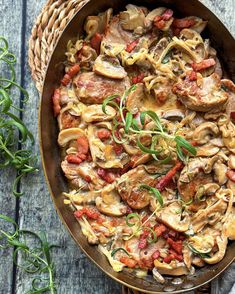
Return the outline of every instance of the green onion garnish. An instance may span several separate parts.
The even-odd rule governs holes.
[[[130,213],[132,214],[128,214],[126,217],[126,224],[130,227],[136,226],[135,225],[140,223],[140,218],[139,214],[135,213]],[[128,221],[135,218],[137,218],[137,222],[136,223],[134,222],[135,223],[131,222]]]
[[[163,199],[161,194],[158,189],[155,188],[145,184],[144,184],[140,185],[141,190],[142,189],[145,189],[149,191],[149,192],[153,194],[153,195],[158,201],[161,206],[163,206]]]
[[[113,257],[118,251],[122,251],[128,255],[129,258],[130,256],[130,255],[124,248],[120,247],[113,249],[111,253],[111,257]]]

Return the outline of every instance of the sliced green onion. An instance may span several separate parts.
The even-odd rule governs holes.
[[[130,213],[132,214],[128,214],[126,217],[126,224],[130,227],[132,227],[136,225],[136,223],[130,222],[128,221],[130,220],[134,218],[135,218],[139,219],[137,220],[137,224],[140,223],[140,218],[139,214],[135,213]]]
[[[138,123],[136,119],[134,117],[132,120],[132,128],[136,131],[140,131],[140,128]]]
[[[163,206],[163,199],[161,194],[158,189],[155,188],[145,184],[144,184],[140,185],[141,190],[142,189],[145,189],[152,193],[154,196],[158,201],[161,206]]]
[[[130,127],[131,127],[133,119],[133,114],[129,112],[127,112],[125,120],[126,124],[125,125],[125,133],[128,133]]]
[[[118,251],[122,251],[128,255],[129,258],[130,256],[130,255],[124,248],[120,247],[113,249],[111,253],[111,257],[113,257]]]
[[[143,230],[147,230],[150,231],[150,232],[152,236],[147,238],[147,240],[149,244],[156,243],[157,239],[157,237],[156,233],[152,228],[148,227],[143,227]]]

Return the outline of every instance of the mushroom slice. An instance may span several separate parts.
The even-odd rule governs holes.
[[[140,7],[130,4],[129,3],[126,7],[127,10],[125,11],[120,12],[120,21],[121,27],[125,30],[133,31],[139,27],[144,27],[145,17],[145,15],[143,11]]]
[[[219,160],[214,164],[213,168],[215,176],[214,174],[215,181],[221,186],[224,185],[227,181],[228,179],[226,175],[227,169],[228,169],[226,165],[220,160]]]
[[[89,204],[94,204],[97,197],[100,196],[100,191],[79,191],[73,190],[68,193],[64,192],[63,195],[71,201],[69,202],[76,204],[74,205]]]
[[[82,219],[77,219],[77,220],[79,223],[81,227],[81,230],[84,236],[88,237],[87,238],[88,243],[93,244],[98,244],[99,242],[99,240],[92,228],[90,224],[85,217],[80,218]]]
[[[210,224],[212,225],[218,222],[223,216],[227,208],[227,203],[222,199],[221,199],[217,201],[217,202],[210,206],[205,209],[200,209],[197,213],[193,215],[191,219],[193,230],[195,232],[197,232],[204,228],[204,226]]]
[[[218,247],[218,250],[212,257],[208,258],[204,258],[204,261],[209,264],[215,264],[222,260],[225,254],[227,246],[228,241],[227,237],[222,234],[221,236],[217,236],[216,238],[216,242]]]
[[[142,83],[138,83],[136,86],[136,89],[129,94],[126,100],[126,106],[127,110],[134,114],[138,113],[141,109],[145,100],[144,86]]]
[[[198,111],[203,112],[207,112],[211,110],[215,110],[218,111],[223,108],[227,101],[229,96],[221,87],[221,82],[219,77],[215,72],[211,76],[205,77],[201,79],[202,83],[199,88],[196,81],[190,81],[187,77],[183,80],[179,81],[173,85],[173,93],[177,95],[179,99],[187,108]]]
[[[122,271],[125,266],[124,264],[119,261],[114,259],[111,255],[111,252],[108,251],[107,248],[101,245],[98,245],[98,250],[107,257],[108,260],[110,264],[115,272],[119,272]]]
[[[81,136],[85,136],[85,132],[82,129],[78,128],[70,128],[68,129],[67,129],[60,131],[58,138],[58,143],[61,147],[65,147],[71,140],[75,140],[79,137]]]
[[[165,280],[163,276],[158,272],[157,268],[154,268],[152,271],[152,273],[155,280],[156,278],[157,282],[158,282],[162,284],[166,281]]]
[[[197,148],[197,156],[202,157],[210,157],[216,155],[220,150],[220,148],[216,146],[211,145],[213,144],[207,144],[209,145],[205,145],[198,147]]]
[[[123,203],[121,203],[121,200],[119,195],[114,185],[107,185],[106,187],[101,190],[101,197],[97,197],[96,200],[96,206],[98,210],[106,215],[115,216],[121,216],[126,214],[127,210],[127,206]]]
[[[213,137],[219,134],[219,129],[215,123],[211,122],[206,122],[201,124],[194,130],[193,135],[193,140],[197,142],[199,144],[205,144],[209,142]]]
[[[223,233],[227,238],[231,240],[235,240],[235,228],[234,230],[235,226],[235,209],[233,206],[232,210],[229,215],[226,221],[223,226]]]
[[[180,121],[185,117],[185,113],[182,110],[178,109],[170,109],[172,110],[165,111],[162,117],[164,119],[171,121]]]
[[[220,131],[222,132],[223,142],[226,147],[234,154],[235,154],[235,126],[230,120],[229,122],[220,126]]]
[[[180,262],[175,262],[173,261],[169,264],[163,262],[163,263],[158,260],[154,260],[154,265],[156,269],[157,269],[160,274],[167,275],[175,276],[188,275],[190,272],[187,267],[186,267],[184,263]]]
[[[149,205],[149,204],[151,197],[148,191],[146,190],[140,189],[140,185],[144,184],[149,185],[153,184],[155,181],[153,177],[152,177],[147,173],[142,165],[139,166],[122,175],[119,179],[117,185],[117,189],[119,193],[123,200],[127,202],[130,207],[134,209],[141,209]]]
[[[103,55],[99,55],[97,59],[96,59],[93,67],[93,71],[97,74],[110,78],[117,79],[122,79],[126,77],[127,76],[127,72],[125,70],[120,64],[119,60],[115,57],[111,57]]]
[[[82,113],[82,120],[86,122],[86,123],[97,122],[107,121],[111,120],[115,117],[116,113],[116,110],[112,107],[108,105],[106,107],[106,113],[104,113],[102,109],[102,105],[96,104],[92,105],[89,105]]]
[[[158,220],[174,230],[180,232],[185,232],[189,229],[190,223],[190,218],[187,212],[182,213],[178,213],[181,211],[181,206],[178,202],[175,202],[171,203],[162,209],[158,212],[156,212],[156,217]]]

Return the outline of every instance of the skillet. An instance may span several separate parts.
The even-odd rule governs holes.
[[[224,259],[219,263],[215,265],[196,270],[195,275],[178,278],[167,277],[166,282],[162,285],[156,282],[150,275],[143,279],[138,278],[125,270],[119,273],[114,272],[106,259],[106,257],[99,253],[96,247],[89,245],[80,230],[79,225],[69,207],[63,204],[62,192],[68,190],[68,186],[60,167],[60,151],[57,142],[58,131],[57,122],[53,115],[51,97],[55,88],[59,85],[60,81],[64,74],[64,66],[66,46],[69,40],[75,41],[82,31],[84,21],[88,15],[95,15],[111,7],[114,9],[114,14],[123,9],[129,3],[141,6],[145,6],[151,9],[161,6],[168,7],[175,11],[177,15],[181,17],[193,15],[208,20],[208,24],[203,36],[210,39],[213,47],[217,50],[219,58],[228,77],[235,82],[235,40],[224,26],[213,13],[197,0],[184,1],[180,0],[163,0],[159,1],[153,0],[134,0],[130,1],[122,0],[89,0],[78,12],[68,24],[62,33],[56,45],[48,66],[43,89],[39,117],[40,141],[42,162],[47,183],[57,211],[62,221],[74,239],[87,256],[100,268],[111,277],[117,281],[127,286],[140,291],[148,293],[160,293],[164,292],[177,293],[181,293],[192,290],[203,285],[215,278],[220,274],[232,263],[235,258],[235,242],[229,245]]]

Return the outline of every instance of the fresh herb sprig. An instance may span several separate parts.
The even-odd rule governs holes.
[[[55,276],[54,271],[54,265],[52,260],[51,253],[52,248],[59,246],[49,244],[44,232],[37,234],[31,231],[25,230],[20,230],[16,222],[11,218],[7,216],[0,214],[0,219],[8,223],[14,226],[14,232],[10,233],[0,228],[0,242],[1,240],[0,248],[5,249],[10,247],[14,247],[13,259],[15,264],[25,272],[32,274],[38,274],[39,276],[35,277],[32,281],[31,289],[25,294],[35,294],[48,293],[55,294],[56,292]],[[34,247],[29,246],[27,241],[33,237],[34,241],[34,244],[39,244]],[[22,260],[20,264],[16,261],[19,259],[19,254]]]
[[[19,90],[23,95],[23,102],[27,102],[29,97],[27,91],[20,86],[15,80],[16,76],[14,67],[16,63],[16,56],[9,51],[9,49],[7,40],[0,36],[0,62],[2,66],[1,72],[6,72],[6,77],[0,76],[0,169],[10,166],[16,170],[17,174],[16,178],[13,184],[13,194],[16,196],[20,196],[24,193],[17,191],[17,185],[22,177],[37,170],[36,165],[36,156],[34,156],[30,148],[22,148],[28,142],[34,145],[34,137],[25,125],[22,120],[11,112],[11,109],[21,112],[24,110],[13,105],[13,102],[11,96],[15,90]],[[7,72],[2,69],[7,67]],[[18,142],[19,142],[21,146],[17,146]],[[18,151],[16,147],[20,147]],[[19,135],[19,141],[17,138]]]
[[[125,105],[128,95],[136,89],[136,85],[134,85],[126,91],[120,99],[119,98],[118,95],[113,95],[106,98],[103,103],[102,108],[104,113],[106,113],[106,106],[109,105],[114,107],[118,110],[120,117],[121,121],[114,120],[113,138],[116,143],[122,144],[128,141],[128,136],[131,137],[131,135],[136,134],[137,136],[137,145],[142,152],[147,153],[152,155],[155,160],[162,161],[157,157],[164,151],[162,147],[156,149],[156,147],[160,138],[164,139],[168,144],[168,146],[171,146],[173,141],[175,145],[175,149],[177,156],[181,161],[186,162],[188,158],[188,154],[195,156],[196,154],[196,148],[189,143],[186,139],[179,135],[175,134],[169,134],[164,128],[158,115],[153,111],[144,111],[140,113],[140,119],[141,127],[137,122],[132,113],[128,111]],[[152,136],[152,142],[150,148],[143,145],[141,141],[142,136],[147,134]],[[147,118],[153,122],[153,126],[150,130],[144,129]],[[119,128],[123,128],[125,132],[122,138],[117,138],[116,131]],[[167,155],[167,157],[163,159],[163,164],[166,160],[168,162],[171,156]],[[117,103],[118,98],[121,102]]]

